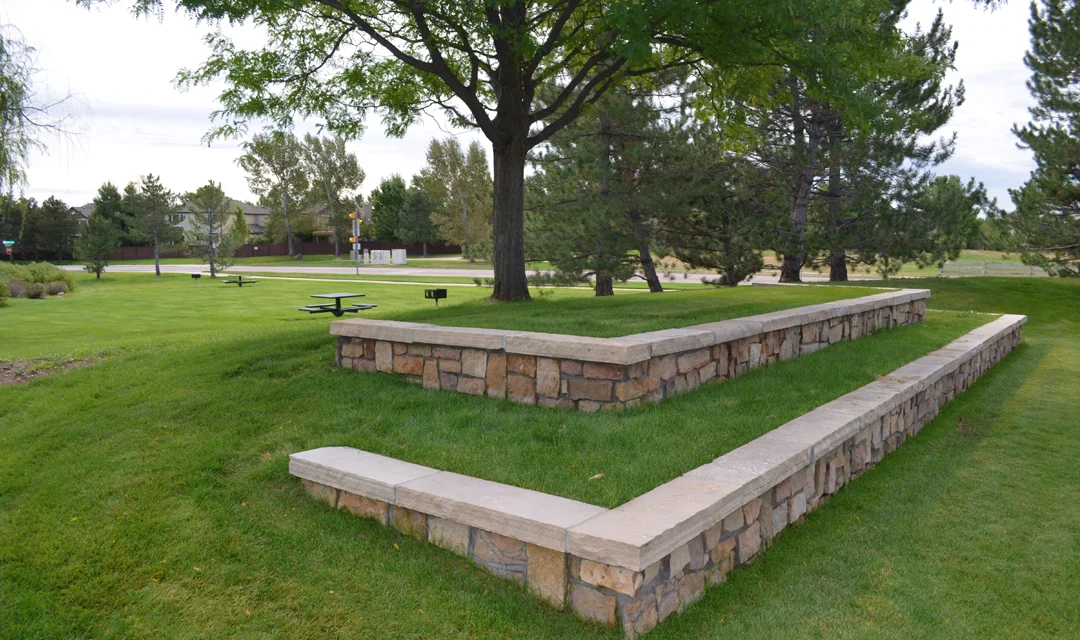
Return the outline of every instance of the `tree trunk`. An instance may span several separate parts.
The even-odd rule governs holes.
[[[848,281],[848,273],[846,259],[846,254],[843,248],[833,250],[830,260],[830,281]]]
[[[423,240],[422,245],[422,255],[427,258],[428,253],[428,249],[427,242]]]
[[[288,199],[287,194],[283,192],[282,196],[283,208],[283,215],[286,228],[288,251],[289,258],[294,255],[293,242],[293,238],[290,221],[288,213]]]
[[[836,121],[830,129],[828,139],[829,169],[829,212],[831,221],[832,247],[830,258],[830,281],[848,281],[846,258],[846,252],[840,236],[842,207],[842,178],[841,174],[842,160],[840,156],[840,142],[842,134],[841,123],[838,116]]]
[[[525,300],[530,299],[525,268],[524,249],[524,175],[526,160],[525,140],[528,128],[523,122],[520,134],[505,145],[493,146],[494,168],[494,212],[493,239],[495,284],[492,299],[500,301]]]
[[[729,216],[725,215],[725,233],[723,241],[726,262],[725,269],[725,284],[729,287],[736,287],[738,283],[737,280],[737,274],[734,262],[732,256],[732,240],[730,232],[730,225]]]
[[[153,237],[153,250],[155,269],[155,276],[160,278],[161,274],[159,256],[159,248],[158,231],[155,226]]]
[[[602,296],[613,296],[613,279],[611,275],[607,274],[597,274],[595,282],[595,295],[599,297]]]
[[[649,286],[649,290],[654,293],[663,291],[661,283],[657,275],[654,262],[651,253],[649,245],[649,239],[643,223],[642,217],[639,213],[632,216],[634,232],[638,247],[639,258],[645,278]]]
[[[796,84],[792,81],[794,101],[792,108],[794,140],[797,152],[796,157],[803,157],[803,164],[793,184],[793,199],[790,217],[793,233],[793,243],[785,252],[781,272],[780,283],[801,283],[801,269],[805,261],[803,253],[805,242],[805,230],[811,194],[818,167],[818,151],[822,135],[818,104],[811,103],[811,112],[809,122],[803,119]]]

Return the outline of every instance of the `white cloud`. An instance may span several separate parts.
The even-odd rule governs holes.
[[[8,0],[0,6],[0,22],[16,25],[39,52],[40,80],[54,96],[72,92],[82,97],[89,113],[81,134],[73,139],[51,141],[49,153],[31,158],[27,194],[41,199],[54,194],[75,205],[90,200],[102,182],[111,181],[121,186],[147,172],[158,173],[172,190],[192,190],[210,178],[221,182],[233,197],[251,198],[242,172],[234,162],[239,153],[237,141],[216,142],[209,148],[202,144],[219,86],[181,92],[172,84],[178,69],[197,66],[208,53],[201,37],[209,30],[178,14],[166,13],[164,22],[137,20],[128,13],[126,1],[89,10],[77,7],[69,0]],[[960,136],[956,155],[943,170],[984,181],[992,194],[1007,205],[1006,189],[1022,184],[1033,165],[1028,152],[1017,149],[1010,128],[1014,122],[1025,122],[1030,98],[1024,84],[1028,73],[1021,60],[1028,43],[1026,3],[1015,1],[993,12],[973,7],[971,0],[956,0],[949,4],[918,0],[911,9],[912,19],[929,22],[940,5],[960,44],[955,79],[964,78],[968,98],[949,125]],[[447,134],[431,120],[413,129],[402,139],[386,139],[377,118],[371,118],[367,135],[350,145],[367,174],[365,193],[392,172],[409,176],[423,167],[425,147],[431,138]],[[463,141],[483,138],[476,132],[463,132]],[[249,30],[235,32],[240,39],[257,37]],[[300,129],[311,130],[311,122]]]

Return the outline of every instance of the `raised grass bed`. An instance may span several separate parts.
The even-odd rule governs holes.
[[[403,532],[473,559],[479,566],[527,585],[532,592],[559,607],[568,606],[584,618],[620,627],[629,638],[644,633],[700,597],[706,585],[724,581],[729,570],[756,557],[784,527],[792,524],[917,433],[955,395],[962,392],[1018,344],[1024,316],[1003,316],[855,391],[826,404],[612,510],[528,490],[438,470],[348,448],[330,447],[292,455],[289,471],[302,478],[309,493],[333,506],[374,518]]]
[[[678,328],[668,328],[617,337],[602,337],[366,319],[343,320],[331,323],[331,334],[338,336],[337,364],[361,371],[377,371],[400,375],[427,388],[507,399],[515,403],[594,411],[607,408],[624,408],[677,395],[711,381],[737,378],[752,369],[803,355],[844,340],[852,340],[877,330],[920,322],[924,318],[928,290],[899,290]],[[714,318],[731,312],[732,306],[718,311],[700,303],[685,310],[690,318],[713,312]],[[778,288],[801,294],[803,288]],[[517,326],[531,326],[526,318]]]

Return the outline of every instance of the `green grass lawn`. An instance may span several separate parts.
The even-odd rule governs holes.
[[[857,387],[989,319],[977,314],[931,313],[925,326],[886,331],[644,408],[589,416],[423,390],[394,379],[333,368],[326,321],[289,310],[326,283],[296,282],[214,291],[209,299],[186,297],[191,281],[118,276],[80,286],[75,295],[47,302],[19,301],[0,311],[0,358],[9,358],[12,346],[25,356],[126,346],[98,364],[0,390],[0,637],[234,637],[541,638],[618,637],[544,606],[513,585],[472,568],[467,561],[364,520],[335,512],[305,497],[286,470],[289,452],[341,443],[612,507],[847,390]],[[989,279],[908,283],[935,289],[931,308],[1029,313],[1024,344],[908,444],[777,541],[773,549],[653,634],[659,638],[716,637],[1076,637],[1080,526],[1076,381],[1080,372],[1080,286],[1051,279]],[[415,288],[366,289],[403,308],[424,304]],[[569,306],[598,301],[560,292]],[[63,314],[48,305],[77,307]]]

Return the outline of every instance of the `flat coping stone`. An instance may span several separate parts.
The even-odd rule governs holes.
[[[404,483],[439,473],[439,470],[348,447],[335,446],[316,449],[290,455],[289,472],[294,476],[389,503],[396,503],[396,489]]]
[[[726,343],[772,331],[784,329],[929,297],[931,291],[920,289],[900,289],[857,298],[822,303],[740,318],[736,318],[686,327],[647,332],[614,338],[601,338],[563,334],[447,326],[361,318],[351,318],[331,322],[331,335],[399,342],[494,350],[503,350],[508,353],[624,365],[635,364],[656,357]]]
[[[545,493],[449,472],[439,472],[399,485],[397,491],[397,505],[478,528],[561,552],[567,551],[567,529],[606,511],[604,508]]]

